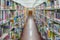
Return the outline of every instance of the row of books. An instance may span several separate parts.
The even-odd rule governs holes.
[[[0,0],[0,9],[16,9],[20,10],[21,8],[21,10],[25,7],[22,6],[20,6],[22,5],[15,2],[12,0]]]
[[[2,12],[0,9],[0,25],[2,23],[6,23],[4,22],[9,21],[10,16],[8,15],[10,15],[10,11],[3,10]]]
[[[51,7],[56,8],[60,8],[60,0],[47,0],[46,3],[48,4],[46,4],[48,8],[53,8]]]
[[[20,19],[24,20],[24,11],[21,12],[17,11],[13,11],[5,10],[1,10],[0,13],[0,25],[3,21],[5,23],[7,21],[14,18],[14,17],[19,16],[20,18]],[[1,21],[2,21],[2,22],[1,23]]]
[[[46,0],[46,2],[42,2],[45,4],[40,4],[38,8],[37,6],[38,9],[40,7],[40,9],[44,9],[46,6],[46,9],[55,8],[60,8],[60,0]],[[40,6],[40,5],[41,5],[42,6]]]

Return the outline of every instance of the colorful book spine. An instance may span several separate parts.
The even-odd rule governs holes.
[[[54,8],[58,8],[58,4],[57,0],[55,0],[54,3]]]
[[[56,13],[56,18],[59,19],[60,19],[60,13]]]
[[[4,0],[1,0],[1,9],[4,9]]]
[[[17,9],[17,5],[18,4],[14,3],[15,7],[15,9]]]
[[[0,21],[2,21],[2,11],[0,11]]]
[[[13,1],[12,4],[12,9],[15,9],[15,6]]]
[[[10,0],[7,0],[7,6],[10,6]]]
[[[10,9],[10,0],[8,0],[6,1],[7,9]]]
[[[60,0],[57,0],[59,4],[59,9],[60,7]]]
[[[10,9],[12,9],[11,4],[12,6],[12,4],[11,0],[10,1],[9,5],[10,4],[9,10]]]

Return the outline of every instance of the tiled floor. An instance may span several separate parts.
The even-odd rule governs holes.
[[[21,37],[21,40],[44,40],[41,38],[41,34],[39,34],[34,22],[34,19],[31,17],[29,17],[27,21],[27,24],[23,31],[23,33]]]

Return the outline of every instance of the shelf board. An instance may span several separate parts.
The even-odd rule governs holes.
[[[51,10],[49,11],[53,10],[57,10],[54,8],[47,8],[43,10]]]
[[[54,18],[55,19],[52,21],[58,22],[56,23],[60,24],[60,19]]]
[[[5,10],[10,10],[8,9],[0,9],[0,11]]]
[[[60,24],[60,19],[55,18],[53,19],[48,19],[51,20],[53,22],[55,22],[59,24]]]
[[[0,39],[4,39],[8,34],[9,33],[4,33],[0,38]]]
[[[9,11],[15,11],[17,9],[0,9],[0,11],[6,10],[7,11],[11,10]]]
[[[15,18],[11,17],[10,20]]]
[[[16,11],[16,9],[10,9],[10,11]]]
[[[48,10],[46,11],[50,10],[51,11],[56,10],[60,10],[60,8],[47,8],[43,9],[39,9],[42,10]]]
[[[7,23],[11,20],[3,20],[3,24]]]
[[[53,22],[55,22],[59,24],[60,24],[60,19],[55,18],[53,19],[48,18],[50,17],[46,17]]]
[[[60,35],[60,33],[55,30],[54,31],[50,30],[50,31],[56,33],[54,34]]]
[[[2,20],[1,22],[0,20],[0,25],[2,25],[9,22],[11,20]]]

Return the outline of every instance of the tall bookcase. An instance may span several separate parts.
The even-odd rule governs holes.
[[[47,40],[47,39],[50,40],[59,40],[60,38],[60,10],[59,12],[60,8],[60,0],[46,0],[46,2],[44,2],[35,8],[35,12],[38,19],[36,19],[38,24],[39,24],[38,28],[39,26],[39,30],[41,33],[43,38],[45,38]],[[39,16],[38,17],[38,15],[39,15]]]
[[[20,4],[15,2],[12,0],[0,0],[0,40],[15,40],[20,39],[20,37],[23,27],[24,27],[25,19],[24,20],[25,14],[24,15],[25,12],[25,7]],[[21,30],[19,31],[15,31],[17,30]],[[19,28],[20,29],[18,29],[18,28]],[[19,32],[19,33],[18,34],[18,32]]]

